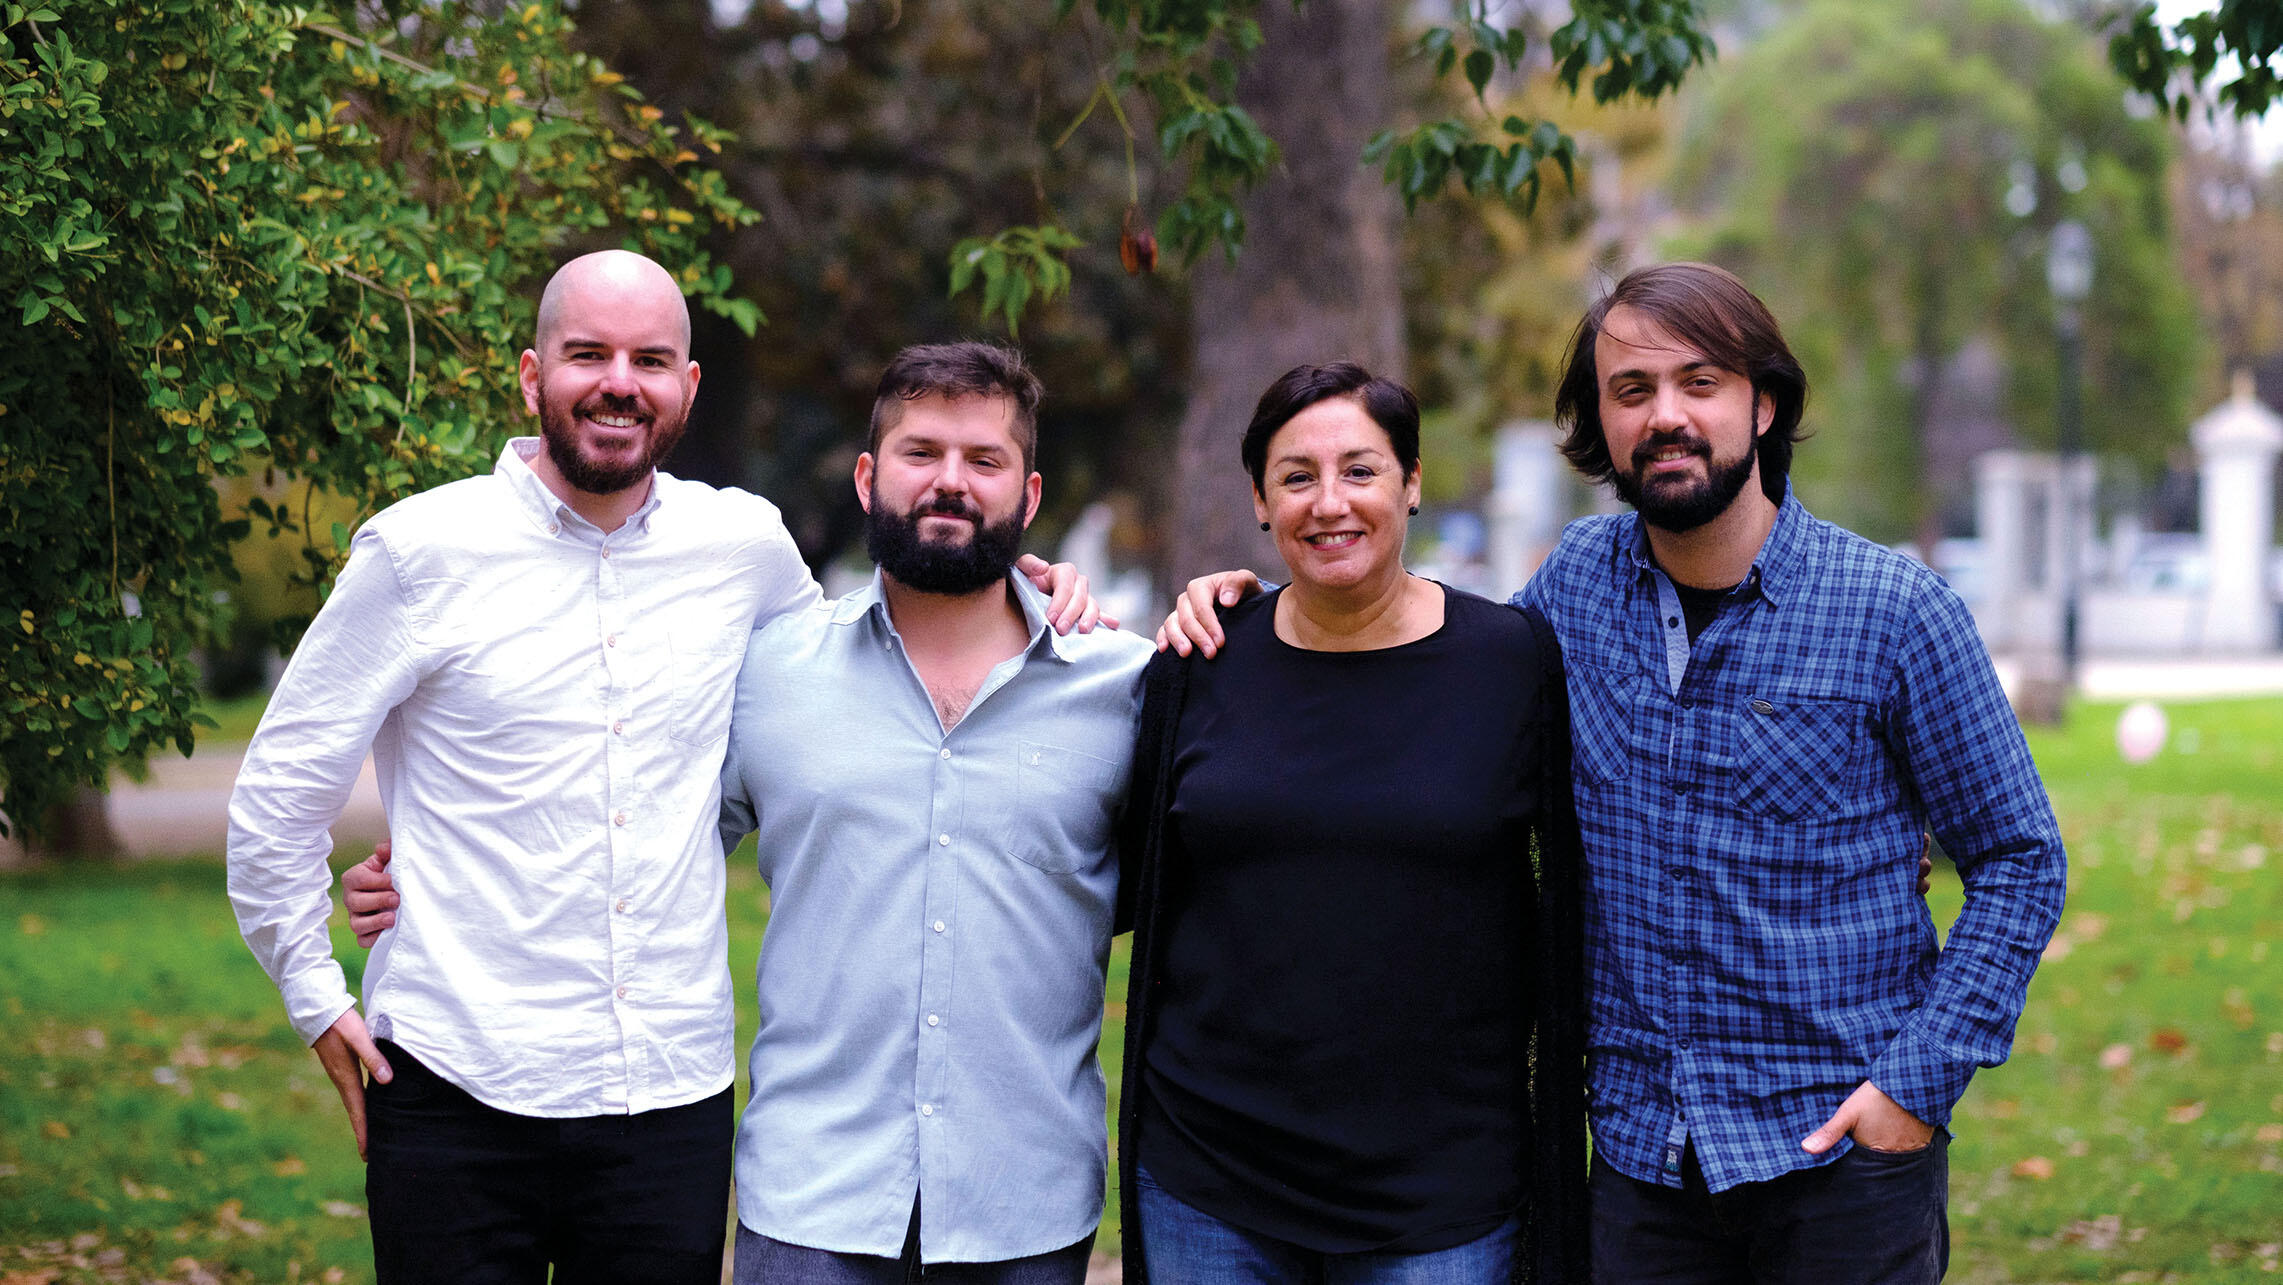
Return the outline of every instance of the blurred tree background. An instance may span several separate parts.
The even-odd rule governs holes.
[[[1817,511],[1884,541],[1963,534],[1974,453],[2050,440],[2057,364],[2043,247],[2058,218],[2092,228],[2096,263],[2086,322],[2089,425],[2117,496],[2150,500],[2158,527],[2193,511],[2177,470],[2187,421],[2242,367],[2283,398],[2283,178],[2229,116],[2265,108],[2276,41],[2253,2],[2224,0],[2168,23],[2127,0],[1323,0],[1163,4],[1108,0],[569,0],[561,6],[369,4],[336,18],[238,1],[93,0],[66,13],[7,4],[9,138],[108,101],[143,128],[136,182],[214,183],[289,233],[367,227],[328,267],[230,276],[187,251],[131,290],[120,211],[161,218],[165,200],[43,150],[11,205],[9,301],[51,346],[19,346],[0,397],[11,506],[8,618],[106,598],[115,524],[68,505],[34,524],[51,456],[82,482],[101,477],[85,410],[112,388],[215,423],[162,536],[191,577],[129,573],[164,645],[144,649],[121,617],[88,649],[57,633],[9,646],[18,703],[89,696],[93,712],[15,729],[22,745],[66,727],[86,778],[189,734],[188,642],[202,636],[210,689],[255,688],[339,553],[331,534],[406,488],[482,467],[516,416],[507,374],[539,278],[561,256],[631,239],[704,271],[695,346],[708,375],[695,426],[668,467],[770,496],[817,567],[856,552],[861,519],[848,480],[878,369],[905,343],[1008,333],[1004,265],[1028,272],[1018,337],[1048,386],[1040,458],[1049,486],[1032,547],[1051,552],[1091,504],[1117,570],[1147,570],[1163,590],[1204,568],[1270,560],[1252,529],[1234,445],[1257,391],[1291,362],[1352,357],[1411,381],[1428,405],[1428,495],[1444,512],[1482,497],[1499,426],[1544,415],[1574,317],[1617,274],[1651,259],[1701,255],[1739,270],[1781,315],[1816,384],[1797,478]],[[87,376],[81,320],[40,310],[89,300],[232,335],[231,357],[275,349],[258,381],[180,361],[200,396],[170,407],[164,354]],[[1067,252],[996,258],[961,292],[952,266],[1041,228],[1079,243]],[[230,321],[267,289],[285,316]],[[82,38],[74,24],[117,11],[124,25]],[[345,270],[389,287],[370,308]]]

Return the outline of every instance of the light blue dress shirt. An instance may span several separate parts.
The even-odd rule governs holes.
[[[1034,587],[1010,576],[1030,630],[1025,651],[994,668],[961,720],[947,733],[892,624],[877,573],[869,588],[778,620],[753,635],[739,680],[722,789],[723,844],[758,831],[759,871],[772,890],[772,913],[757,967],[760,1019],[735,1160],[739,1219],[754,1231],[794,1245],[887,1257],[901,1252],[917,1192],[925,1262],[993,1262],[1051,1251],[1085,1238],[1101,1216],[1106,1163],[1105,1084],[1096,1055],[1117,876],[1111,838],[1130,763],[1147,641],[1127,632],[1055,635]]]

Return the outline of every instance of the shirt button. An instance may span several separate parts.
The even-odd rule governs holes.
[[[920,1108],[920,1113],[924,1116],[932,1116],[935,1110],[932,1104],[923,1104]]]
[[[945,932],[947,926],[944,920],[938,919],[932,925],[933,931],[940,934]]]
[[[609,647],[616,647],[616,634],[610,634],[605,637],[605,644]]]
[[[1687,1050],[1691,1048],[1691,1040],[1685,1037],[1678,1040],[1678,1047],[1683,1050]]]
[[[613,818],[613,823],[618,826],[623,827],[628,823],[628,814],[623,810],[616,813]]]
[[[621,898],[616,904],[615,908],[617,912],[622,914],[630,912],[630,900]]]
[[[948,760],[952,757],[952,753],[947,746],[939,751],[939,757],[944,760]]]
[[[600,556],[605,559],[608,559],[611,555],[610,550],[606,547],[601,550]]]
[[[951,841],[951,837],[946,833],[938,835],[938,840],[939,846],[948,846]]]
[[[611,729],[614,734],[623,735],[624,731],[624,720],[614,721]]]
[[[930,1013],[926,1019],[927,1025],[931,1027],[936,1027],[940,1025],[940,1021],[938,1015]]]
[[[1667,621],[1668,627],[1677,627],[1681,621],[1676,617],[1669,617]]]
[[[621,985],[615,988],[615,996],[620,999],[624,999],[628,997],[629,988],[625,985]]]
[[[560,528],[559,524],[555,523],[550,523],[547,528],[548,534],[553,535],[559,534]]]

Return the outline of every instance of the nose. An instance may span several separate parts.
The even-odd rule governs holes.
[[[630,397],[639,389],[629,357],[621,354],[611,358],[603,370],[599,391],[618,397]]]
[[[1667,431],[1685,426],[1687,421],[1682,409],[1681,391],[1670,384],[1660,384],[1649,402],[1646,426],[1653,431]]]

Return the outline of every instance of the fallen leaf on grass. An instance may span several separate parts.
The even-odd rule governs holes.
[[[61,1121],[51,1120],[43,1123],[41,1130],[46,1137],[58,1140],[65,1140],[71,1138],[71,1131],[68,1125]]]
[[[2054,1177],[2055,1167],[2054,1163],[2050,1158],[2040,1155],[2024,1157],[2011,1168],[2012,1176],[2037,1181],[2045,1181]]]
[[[290,1177],[304,1174],[308,1170],[305,1162],[297,1156],[288,1156],[272,1164],[272,1170],[275,1175],[281,1177]]]
[[[2129,1065],[2133,1056],[2131,1046],[2120,1042],[2112,1044],[2103,1049],[2098,1058],[2098,1063],[2103,1069],[2112,1070],[2123,1069]]]
[[[2151,1033],[2149,1040],[2150,1047],[2157,1052],[2176,1055],[2188,1048],[2189,1042],[2186,1036],[2178,1029],[2166,1027],[2158,1029]]]
[[[366,1209],[353,1203],[337,1200],[327,1200],[322,1203],[320,1207],[324,1213],[330,1216],[342,1218],[360,1218],[366,1216]]]
[[[34,937],[43,935],[47,930],[47,922],[36,914],[26,913],[19,917],[19,931],[25,936]]]
[[[218,1238],[227,1238],[233,1234],[256,1239],[267,1235],[267,1225],[242,1217],[242,1201],[235,1199],[224,1201],[215,1211]]]
[[[2059,1233],[2057,1239],[2064,1243],[2075,1243],[2092,1252],[2105,1252],[2114,1247],[2122,1233],[2121,1216],[2114,1214],[2105,1214],[2093,1219],[2072,1222]]]
[[[0,1285],[51,1285],[59,1279],[60,1271],[53,1269],[33,1269],[35,1270],[12,1271],[0,1276]]]
[[[2166,1110],[2166,1120],[2177,1125],[2191,1123],[2202,1117],[2206,1109],[2205,1102],[2199,1100],[2178,1102]]]
[[[2268,1124],[2262,1126],[2256,1131],[2254,1136],[2256,1141],[2265,1144],[2283,1143],[2283,1124]]]
[[[171,1266],[174,1271],[179,1274],[181,1285],[220,1285],[219,1279],[195,1259],[185,1256],[174,1261]]]

